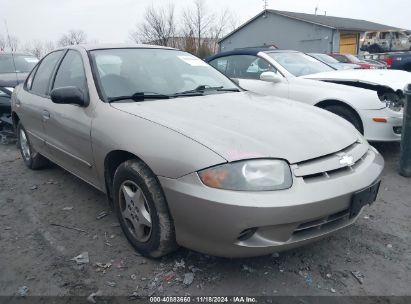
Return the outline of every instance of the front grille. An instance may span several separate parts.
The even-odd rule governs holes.
[[[338,152],[315,159],[299,163],[295,167],[293,171],[296,177],[302,177],[304,181],[309,182],[317,179],[330,178],[352,173],[361,165],[368,156],[369,146],[359,142],[357,142]],[[341,163],[341,161],[344,156],[349,156],[353,161],[352,163],[348,164]]]
[[[302,234],[310,234],[315,232],[321,230],[338,226],[340,226],[349,220],[349,209],[342,211],[317,220],[306,222],[299,225],[294,231],[293,235],[296,236]]]

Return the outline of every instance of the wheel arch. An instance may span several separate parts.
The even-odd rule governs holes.
[[[122,150],[113,150],[108,153],[105,157],[104,162],[104,177],[106,190],[106,194],[111,204],[112,202],[112,190],[114,175],[116,170],[120,164],[128,160],[135,159],[144,162],[135,154],[128,151]]]
[[[357,111],[350,105],[346,103],[339,100],[331,99],[327,99],[329,100],[324,100],[314,105],[317,107],[321,108],[325,110],[327,106],[340,106],[350,110],[356,117],[360,123],[362,132],[364,135],[364,124],[361,117]]]
[[[130,152],[126,150],[119,149],[117,150],[113,150],[108,153],[105,157],[104,162],[104,178],[106,193],[108,199],[111,205],[112,201],[113,189],[112,190],[113,185],[114,175],[117,169],[120,165],[126,161],[131,160],[136,160],[144,164],[151,172],[154,177],[158,180],[157,176],[147,163],[141,158],[137,154]]]

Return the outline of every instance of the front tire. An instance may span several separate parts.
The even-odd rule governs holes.
[[[114,207],[122,229],[132,246],[140,253],[145,256],[156,258],[166,255],[170,253],[178,248],[175,238],[175,231],[174,226],[163,191],[156,177],[151,171],[143,162],[136,160],[128,160],[120,165],[115,172],[113,185]]]
[[[361,121],[357,114],[352,110],[346,107],[338,105],[332,105],[330,106],[326,106],[324,109],[337,115],[351,123],[361,134],[364,134],[363,126]]]
[[[49,161],[35,150],[30,143],[29,138],[26,131],[21,123],[19,121],[17,128],[17,136],[18,140],[17,143],[22,157],[27,167],[33,170],[41,169],[47,167],[49,163]]]

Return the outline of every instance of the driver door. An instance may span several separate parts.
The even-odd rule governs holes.
[[[260,75],[264,72],[273,72],[279,74],[276,68],[269,64],[265,59],[252,55],[235,55],[231,56],[218,58],[209,63],[221,71],[218,67],[223,67],[226,69],[222,71],[227,77],[238,79],[241,87],[247,90],[265,95],[270,95],[284,98],[288,98],[289,94],[289,85],[287,79],[283,77],[283,81],[277,83],[267,82],[260,80]],[[224,64],[218,61],[223,61],[223,60],[227,61]]]
[[[93,111],[92,103],[86,107],[69,104],[55,104],[50,100],[45,108],[48,118],[44,120],[44,124],[46,135],[46,144],[53,161],[84,180],[94,185],[98,184],[93,159],[91,140],[90,136]],[[84,92],[84,96],[88,96],[88,88],[81,55],[78,51],[72,50],[68,50],[63,59],[56,73],[52,89],[61,87],[74,86],[79,88]]]

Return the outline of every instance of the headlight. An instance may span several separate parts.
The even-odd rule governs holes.
[[[400,101],[399,100],[395,101],[389,100],[385,100],[387,108],[388,108],[393,111],[398,112],[400,112],[403,108],[403,103]]]
[[[240,191],[268,191],[288,189],[292,186],[292,180],[290,167],[287,162],[282,160],[266,159],[260,159],[256,160],[251,160],[235,162],[222,165],[206,169],[198,172],[201,181],[207,186],[220,189]]]
[[[393,111],[398,112],[400,112],[402,109],[404,105],[404,101],[402,100],[400,96],[395,93],[394,93],[389,92],[385,93],[380,96],[380,100],[386,104],[387,108],[388,108]]]

